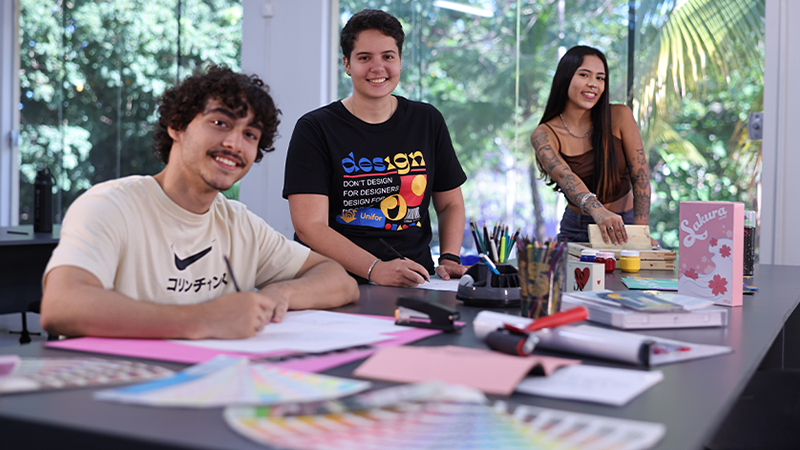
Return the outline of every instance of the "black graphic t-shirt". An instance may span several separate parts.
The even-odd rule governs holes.
[[[432,234],[428,210],[432,193],[451,190],[463,184],[466,177],[458,161],[443,117],[432,105],[397,97],[398,108],[389,120],[380,124],[369,124],[355,117],[338,101],[308,113],[297,121],[289,146],[286,163],[283,197],[295,194],[322,194],[329,198],[329,226],[384,261],[396,258],[377,239],[382,237],[405,256],[423,265],[432,273],[434,268],[429,246]]]

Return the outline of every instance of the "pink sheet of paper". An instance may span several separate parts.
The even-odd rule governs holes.
[[[113,355],[191,364],[200,363],[221,354],[246,357],[254,359],[280,355],[287,352],[270,352],[261,354],[228,352],[192,346],[164,340],[83,337],[45,343],[45,347],[60,349]],[[382,348],[407,344],[441,332],[437,330],[417,328],[410,328],[406,330],[390,333],[395,337],[382,342],[372,344],[370,349],[327,354],[315,357],[291,360],[274,364],[285,368],[309,372],[319,372],[366,357]],[[395,317],[379,316],[366,316],[390,320]]]
[[[535,366],[540,365],[548,375],[558,367],[580,363],[579,360],[540,356],[519,357],[488,350],[451,346],[426,347],[422,346],[399,346],[380,349],[352,373],[358,377],[400,382],[422,382],[435,380],[477,388],[488,394],[510,395],[518,384]]]

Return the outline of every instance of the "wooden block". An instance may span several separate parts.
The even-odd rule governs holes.
[[[674,270],[675,264],[677,257],[676,251],[663,250],[640,250],[641,270]],[[568,243],[568,253],[573,258],[580,258],[581,250],[588,249],[602,251],[608,251],[613,253],[615,258],[619,261],[621,249],[598,249],[590,247],[590,243]],[[617,267],[619,270],[619,263]]]
[[[609,243],[607,244],[603,242],[602,236],[598,225],[594,224],[589,224],[588,229],[590,242],[592,249],[618,249],[641,250],[652,250],[652,244],[650,238],[649,225],[626,225],[625,228],[628,238],[628,242],[620,245],[616,245]]]

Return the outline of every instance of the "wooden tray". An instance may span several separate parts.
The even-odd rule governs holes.
[[[677,257],[676,252],[667,250],[639,250],[642,270],[674,270],[675,264]],[[568,247],[569,255],[579,259],[582,250],[589,249],[599,251],[605,251],[614,253],[615,258],[619,261],[621,249],[603,249],[591,247],[589,243],[568,243]],[[616,267],[619,269],[619,262]]]

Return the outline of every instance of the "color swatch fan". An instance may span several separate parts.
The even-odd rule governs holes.
[[[97,392],[94,397],[101,400],[157,406],[212,407],[227,405],[268,405],[291,402],[309,402],[333,399],[363,391],[371,386],[370,382],[335,377],[286,369],[265,364],[255,364],[243,357],[219,356],[208,361],[188,368],[171,377],[121,388]]]
[[[282,417],[270,417],[268,407],[228,407],[223,416],[230,427],[256,442],[280,448],[309,450],[348,448],[363,450],[426,449],[449,448],[470,449],[566,449],[589,448],[600,450],[644,449],[652,447],[661,440],[666,428],[660,424],[626,420],[525,406],[516,406],[498,402],[494,404],[432,401],[419,403],[404,402],[391,406],[326,414]]]
[[[82,387],[110,384],[117,384],[139,382],[172,375],[174,371],[154,365],[122,360],[110,360],[94,358],[19,358],[14,355],[6,358],[0,363],[5,368],[0,373],[6,374],[0,377],[0,393],[10,393],[52,389]]]

